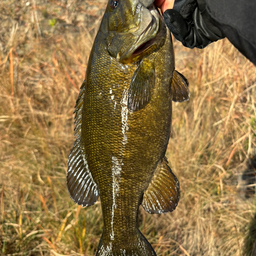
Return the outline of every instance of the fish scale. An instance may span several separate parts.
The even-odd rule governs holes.
[[[151,246],[139,230],[137,226],[137,218],[140,204],[148,213],[161,213],[173,211],[177,205],[179,198],[179,182],[168,165],[165,155],[170,133],[172,110],[172,101],[183,101],[189,98],[188,84],[185,78],[174,69],[174,56],[171,38],[161,16],[155,7],[145,0],[141,3],[137,0],[121,0],[114,3],[109,1],[89,58],[85,81],[82,85],[76,105],[75,116],[75,134],[77,138],[69,157],[67,177],[67,185],[71,197],[75,202],[84,206],[94,205],[100,195],[103,216],[104,228],[96,256],[122,256],[148,256],[156,255]],[[140,13],[135,12],[139,9]]]

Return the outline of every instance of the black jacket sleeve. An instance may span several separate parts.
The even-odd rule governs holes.
[[[238,0],[240,1],[232,0],[206,0],[206,9],[209,14],[213,20],[217,21],[220,25],[223,33],[236,48],[251,61],[256,65],[256,0]]]
[[[222,38],[227,37],[236,48],[256,65],[256,1],[240,0],[175,0],[174,8],[165,12],[164,17],[166,24],[177,39],[182,42],[184,46],[191,48],[204,48],[210,43],[218,40]]]

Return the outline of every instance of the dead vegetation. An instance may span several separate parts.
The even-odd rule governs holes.
[[[0,2],[0,131],[0,168],[1,172],[0,185],[0,255],[94,255],[102,232],[102,224],[100,204],[83,209],[74,204],[68,195],[65,178],[67,157],[74,141],[73,130],[73,109],[85,72],[90,49],[105,6],[105,1],[62,1],[52,0],[14,1]],[[180,180],[182,193],[178,207],[173,213],[162,215],[150,215],[141,210],[140,227],[156,251],[157,255],[205,255],[210,256],[225,255],[251,255],[256,246],[255,213],[255,167],[249,159],[253,159],[256,142],[256,68],[232,47],[226,39],[208,46],[205,50],[190,50],[175,42],[176,68],[185,75],[190,82],[191,97],[188,103],[174,104],[172,133],[168,149],[168,158],[174,172]],[[250,182],[242,174],[249,169]],[[251,192],[247,195],[248,183]]]

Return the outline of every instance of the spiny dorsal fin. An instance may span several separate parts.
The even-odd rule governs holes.
[[[149,102],[151,98],[152,92],[153,86],[154,88],[155,78],[155,70],[152,62],[144,60],[139,64],[139,65],[135,71],[133,76],[131,82],[128,92],[128,107],[130,111],[134,111],[139,110],[146,106]]]
[[[95,183],[89,170],[85,151],[81,142],[81,133],[82,117],[83,101],[85,90],[85,82],[81,85],[81,89],[76,103],[74,114],[75,112],[75,134],[77,138],[72,149],[70,153],[68,162],[67,181],[67,185],[69,193],[72,199],[78,204],[84,206],[89,206],[94,204],[97,200],[99,195],[96,183]]]
[[[189,100],[190,94],[188,86],[189,86],[187,79],[180,73],[179,72],[175,70],[173,73],[173,76],[171,86],[172,101],[177,102],[181,102]]]
[[[156,169],[153,177],[147,189],[144,193],[142,205],[145,210],[150,213],[159,213],[157,214],[173,211],[176,207],[178,203],[180,194],[179,187],[179,183],[176,177],[172,172],[165,157],[159,163]]]

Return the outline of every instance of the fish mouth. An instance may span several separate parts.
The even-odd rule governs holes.
[[[151,15],[151,20],[149,23],[142,32],[140,32],[139,36],[138,34],[136,40],[127,52],[120,59],[121,62],[125,60],[131,60],[136,61],[155,50],[160,45],[159,38],[161,38],[161,34],[162,28],[161,23],[161,18],[162,18],[158,10],[153,3],[151,5],[147,7],[147,8]]]
[[[135,44],[138,47],[133,51],[132,55],[134,56],[137,55],[141,53],[150,47],[153,43],[155,39],[155,37],[157,33],[158,32],[156,28],[159,27],[157,23],[158,23],[156,18],[153,15],[150,23],[140,36]],[[153,37],[152,39],[148,39],[147,35],[150,35],[148,36]]]
[[[153,5],[155,4],[151,4],[148,8],[152,16],[152,19],[148,26],[145,29],[139,36],[137,40],[134,45],[135,48],[132,53],[133,56],[140,54],[146,50],[154,43],[155,39],[156,36],[159,31],[159,23],[160,15],[158,9]]]

